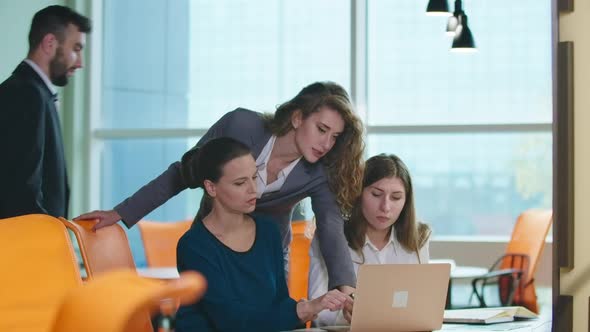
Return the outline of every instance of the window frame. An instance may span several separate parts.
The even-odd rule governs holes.
[[[83,158],[69,169],[84,169],[74,174],[72,183],[81,183],[90,190],[80,190],[78,195],[74,197],[72,211],[76,214],[100,208],[100,177],[91,175],[100,173],[100,158],[104,141],[116,139],[156,139],[202,137],[208,128],[173,128],[151,129],[108,129],[100,127],[100,120],[102,89],[102,36],[103,6],[102,1],[92,1],[90,7],[93,24],[93,32],[89,35],[90,47],[88,75],[93,80],[87,79],[88,103],[89,112],[83,124],[90,134],[83,142],[85,152]],[[350,34],[351,55],[350,72],[350,94],[357,112],[364,123],[368,123],[368,0],[350,0],[351,29]],[[365,125],[365,135],[384,134],[429,134],[452,133],[483,133],[487,134],[500,133],[552,133],[553,122],[531,123],[521,123],[414,125]],[[505,237],[478,235],[467,237],[449,235],[440,237],[435,235],[435,239],[454,240],[461,242],[498,241],[508,241],[509,235]],[[76,6],[87,8],[84,0],[75,0]]]

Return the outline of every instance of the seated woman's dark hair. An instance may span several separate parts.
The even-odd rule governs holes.
[[[251,153],[250,148],[242,142],[230,137],[222,137],[209,140],[205,144],[196,147],[186,152],[182,157],[180,171],[183,182],[191,189],[198,188],[204,188],[204,181],[208,180],[215,183],[221,178],[223,166],[230,161]],[[211,197],[205,191],[198,214],[196,219],[202,218],[209,213],[212,207]]]

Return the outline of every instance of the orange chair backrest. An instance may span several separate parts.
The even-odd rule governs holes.
[[[519,305],[523,305],[535,312],[538,312],[537,301],[535,290],[533,282],[540,256],[544,248],[546,238],[552,223],[552,210],[527,210],[519,216],[513,229],[511,239],[507,246],[506,254],[524,254],[529,257],[528,268],[522,282],[524,288],[522,292],[516,292],[514,296],[514,302]],[[510,268],[511,261],[505,258],[501,265],[501,269]]]
[[[98,222],[95,220],[90,220],[70,221],[60,218],[64,225],[74,233],[77,239],[88,277],[90,279],[108,271],[124,268],[135,270],[135,265],[126,234],[122,227],[117,224],[99,229],[95,233],[91,228]]]
[[[0,265],[2,269],[0,277],[0,331],[50,331],[51,323],[54,319],[59,307],[67,292],[81,284],[81,279],[76,258],[67,230],[59,220],[51,216],[34,214],[4,219],[0,219],[0,242],[3,248],[0,252]]]
[[[97,223],[97,220],[88,220],[70,221],[60,217],[61,222],[74,233],[78,241],[80,251],[86,270],[88,279],[91,280],[106,273],[122,269],[126,269],[137,275],[136,270],[126,234],[122,227],[116,224],[93,231],[92,230],[93,226]],[[140,319],[136,319],[133,323],[134,327],[133,331],[142,332],[152,332],[151,322],[148,314],[144,312]],[[121,301],[119,297],[112,295],[111,301],[116,302]]]
[[[193,221],[189,220],[176,222],[158,222],[141,220],[138,224],[144,246],[145,253],[148,266],[153,267],[175,267],[177,263],[176,260],[176,250],[177,244],[180,238],[191,226]]]
[[[304,221],[296,221],[292,222],[292,240],[290,245],[288,282],[288,286],[290,297],[296,300],[307,298],[309,265],[310,265],[309,249],[311,244],[311,238],[305,233],[308,222],[303,220]]]
[[[157,312],[162,302],[173,303],[177,301],[182,304],[194,303],[203,295],[206,289],[206,279],[197,272],[189,271],[180,274],[180,279],[170,282],[164,282],[152,279],[140,278],[133,270],[111,271],[111,272],[101,275],[87,283],[84,287],[80,287],[69,293],[59,311],[53,326],[53,332],[105,332],[137,332],[137,324],[142,322],[145,316],[145,312]]]

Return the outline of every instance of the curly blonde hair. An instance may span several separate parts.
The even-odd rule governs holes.
[[[305,119],[322,108],[327,107],[336,111],[340,114],[345,124],[344,130],[338,137],[333,147],[321,160],[328,173],[328,181],[330,188],[335,195],[342,214],[346,217],[351,213],[354,201],[359,195],[362,189],[362,173],[364,146],[363,135],[363,126],[361,121],[354,112],[353,107],[347,92],[339,85],[333,82],[316,82],[305,87],[292,99],[278,106],[274,114],[266,114],[265,118],[268,126],[275,136],[283,136],[293,129],[292,122],[292,116],[295,111],[300,111],[303,119]]]

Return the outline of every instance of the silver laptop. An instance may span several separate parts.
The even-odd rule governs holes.
[[[388,331],[393,332],[428,331],[437,330],[442,327],[443,317],[451,266],[446,262],[445,264],[397,264],[363,265],[359,267],[354,307],[351,324],[350,331],[355,332]]]

